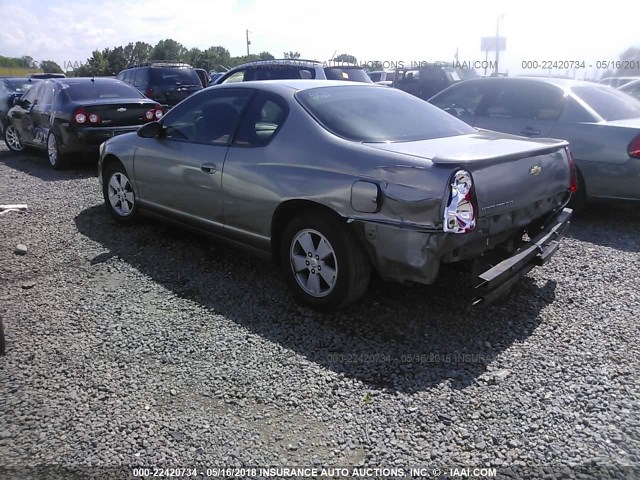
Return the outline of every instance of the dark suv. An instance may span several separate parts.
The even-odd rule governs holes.
[[[131,66],[117,74],[117,79],[133,86],[149,98],[159,103],[167,109],[172,107],[193,93],[203,88],[202,84],[195,69],[186,63],[165,61],[155,62]]]
[[[474,70],[459,68],[448,62],[425,62],[413,67],[408,67],[397,69],[392,85],[394,87],[402,90],[426,101],[433,96],[456,82],[477,76]]]
[[[373,83],[364,69],[358,66],[339,62],[328,62],[324,63],[311,60],[289,59],[280,59],[252,62],[238,66],[228,71],[213,83],[217,84],[246,81],[263,80],[302,79],[338,80]]]

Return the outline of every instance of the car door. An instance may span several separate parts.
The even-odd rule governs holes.
[[[250,89],[218,89],[190,97],[172,110],[161,121],[163,132],[159,137],[147,139],[139,138],[134,160],[135,179],[142,206],[166,216],[213,231],[222,229],[221,171],[228,147],[241,115],[254,91]]]
[[[45,82],[40,82],[35,85],[21,98],[21,104],[14,107],[11,111],[11,122],[18,131],[22,143],[27,144],[34,144],[34,123],[32,115],[33,109],[37,103],[39,98],[39,94]]]
[[[508,133],[516,135],[536,138],[548,136],[554,124],[563,112],[565,98],[562,90],[556,86],[536,81],[500,79],[495,80],[492,91],[486,100],[479,108],[475,123],[476,127]]]
[[[262,250],[269,250],[272,215],[280,200],[274,192],[276,179],[269,175],[270,167],[279,164],[284,150],[277,142],[277,136],[287,118],[288,106],[287,101],[277,95],[262,91],[254,96],[245,113],[225,159],[222,181],[225,236]]]
[[[50,121],[55,91],[55,83],[51,81],[45,81],[40,87],[38,94],[38,101],[32,108],[31,115],[33,122],[33,139],[35,144],[43,147],[46,145],[48,133],[50,128]]]

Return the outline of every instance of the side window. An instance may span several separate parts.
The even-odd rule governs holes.
[[[234,73],[228,77],[228,78],[221,82],[222,83],[228,83],[241,82],[244,80],[245,70],[241,70]]]
[[[234,145],[253,146],[265,146],[277,132],[284,122],[288,111],[286,103],[283,99],[272,94],[260,93],[253,99],[241,121],[239,128],[234,140]]]
[[[570,95],[566,100],[564,111],[561,116],[559,120],[563,122],[593,122],[594,119],[591,114]]]
[[[40,109],[50,109],[53,102],[54,92],[54,86],[51,82],[47,82],[42,86],[42,90],[39,96],[38,104]]]
[[[381,81],[382,73],[378,72],[376,73],[369,73],[369,76],[373,82],[376,82]]]
[[[208,91],[202,94],[193,95],[169,112],[164,118],[162,123],[165,128],[165,134],[166,138],[204,144],[219,145],[227,145],[231,139],[241,113],[255,91],[247,89],[225,89],[212,92]]]
[[[123,77],[123,81],[126,83],[131,84],[131,76],[133,71],[131,70],[127,70],[126,72],[125,70]]]
[[[457,117],[472,117],[476,115],[476,110],[482,99],[484,94],[484,90],[480,84],[472,82],[466,84],[462,84],[448,90],[433,100],[432,103],[443,110]]]
[[[38,98],[39,92],[42,86],[42,84],[37,84],[30,88],[29,91],[24,95],[23,100],[24,100],[28,102],[33,106],[36,102],[37,104],[36,99]]]
[[[557,120],[563,111],[564,105],[563,92],[559,89],[551,86],[539,85],[531,83],[521,84],[522,85],[506,84],[497,90],[496,94],[488,106],[486,112],[486,116],[497,118],[519,118],[541,120]]]
[[[146,75],[147,71],[143,68],[138,68],[140,69],[136,69],[134,78],[133,79],[133,86],[138,87],[144,86],[146,83]]]
[[[116,78],[118,79],[116,80],[124,81],[124,76],[126,72],[124,71],[118,74]]]

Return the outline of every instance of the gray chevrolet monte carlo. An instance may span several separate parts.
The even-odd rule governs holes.
[[[280,264],[287,281],[299,299],[318,310],[332,311],[357,300],[366,290],[373,267],[384,280],[430,284],[436,280],[441,264],[474,260],[474,303],[490,302],[536,265],[544,263],[555,251],[572,212],[565,207],[576,187],[575,171],[567,142],[551,139],[531,139],[478,130],[431,105],[404,92],[380,86],[334,81],[283,80],[239,83],[211,87],[193,95],[172,109],[161,121],[145,125],[136,133],[111,138],[101,146],[99,174],[107,209],[121,223],[131,223],[141,214],[159,218],[218,237]]]

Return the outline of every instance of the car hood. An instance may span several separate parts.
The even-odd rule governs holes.
[[[380,150],[403,154],[437,163],[453,163],[457,164],[501,162],[509,158],[522,158],[556,150],[568,143],[563,140],[546,138],[542,139],[532,139],[486,130],[479,130],[477,133],[418,141],[391,143],[366,143],[365,145]]]

